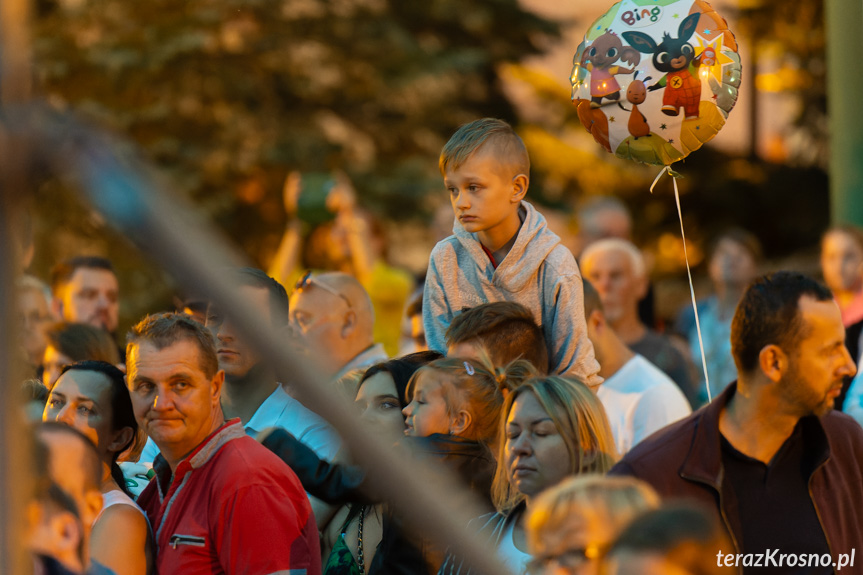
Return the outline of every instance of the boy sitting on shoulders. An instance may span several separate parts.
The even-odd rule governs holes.
[[[461,126],[443,148],[439,163],[455,214],[453,234],[436,245],[431,254],[424,292],[423,319],[429,348],[446,352],[445,333],[454,316],[464,309],[495,301],[515,301],[527,307],[542,327],[550,356],[551,372],[574,376],[594,388],[602,382],[591,342],[587,337],[581,275],[572,254],[548,228],[544,217],[530,204],[523,201],[529,185],[529,157],[523,142],[505,121],[487,118]]]

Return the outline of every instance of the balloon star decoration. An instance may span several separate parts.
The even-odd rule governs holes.
[[[691,296],[700,348],[708,400],[710,396],[708,367],[706,363],[694,288],[688,259],[676,173],[669,166],[698,149],[718,133],[736,102],[742,70],[737,43],[726,22],[708,3],[702,0],[624,0],[615,4],[590,26],[574,56],[571,75],[572,97],[580,121],[600,145],[620,158],[664,167],[651,186],[651,192],[665,172],[672,176]]]

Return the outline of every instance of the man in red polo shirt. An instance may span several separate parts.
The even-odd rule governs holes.
[[[236,574],[261,575],[277,573],[320,574],[321,568],[318,535],[312,510],[297,476],[280,459],[246,435],[239,419],[225,421],[219,399],[225,375],[219,368],[213,337],[205,328],[182,314],[162,314],[145,318],[129,332],[127,354],[128,384],[137,420],[161,451],[153,464],[157,475],[137,500],[149,516],[158,547],[157,563],[159,574]]]

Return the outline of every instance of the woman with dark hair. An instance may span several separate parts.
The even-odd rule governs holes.
[[[394,563],[404,568],[408,563],[414,567],[403,572],[409,572],[423,561],[421,553],[406,542],[382,503],[370,504],[354,503],[340,509],[322,535],[322,549],[324,553],[324,575],[349,575],[369,573],[394,573]],[[442,357],[440,353],[428,351],[412,354],[375,365],[367,370],[360,381],[355,401],[361,417],[376,433],[390,439],[394,445],[404,436],[405,421],[402,411],[406,404],[406,388],[413,374],[425,364]]]
[[[42,380],[45,385],[50,390],[65,366],[78,362],[91,360],[104,362],[114,365],[120,364],[119,352],[115,343],[107,332],[89,325],[77,323],[59,322],[49,327],[45,333],[47,343],[42,360],[43,369]]]
[[[111,569],[118,575],[145,575],[154,572],[152,535],[146,517],[125,489],[125,482],[117,461],[118,456],[134,442],[138,428],[123,373],[113,365],[99,361],[83,361],[65,367],[50,393],[43,414],[43,421],[56,421],[74,427],[94,442],[103,465],[103,479],[102,483],[103,507],[94,520],[90,541],[90,554],[95,560]]]

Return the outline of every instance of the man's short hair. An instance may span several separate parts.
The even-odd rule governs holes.
[[[640,250],[631,242],[623,239],[615,238],[606,238],[592,243],[587,246],[581,254],[580,260],[583,264],[593,257],[606,252],[615,251],[619,251],[628,257],[633,274],[637,278],[643,278],[646,274],[646,268],[644,260]]]
[[[445,175],[448,169],[452,170],[457,169],[462,165],[483,146],[490,146],[497,160],[501,163],[509,166],[512,170],[512,175],[524,174],[529,177],[530,163],[528,152],[523,142],[508,123],[502,120],[491,118],[485,118],[461,125],[442,149],[439,161],[439,166],[441,174]]]
[[[65,322],[58,322],[49,327],[45,333],[48,344],[67,357],[74,361],[97,360],[115,364],[120,362],[119,354],[116,343],[106,331],[86,324]]]
[[[691,543],[703,551],[702,555],[696,559],[702,561],[717,550],[726,539],[725,531],[713,513],[703,506],[693,503],[672,503],[654,510],[648,511],[633,520],[620,535],[610,551],[611,556],[625,552],[642,552],[668,554],[686,543]]]
[[[152,345],[158,350],[164,349],[180,341],[190,341],[196,344],[199,352],[198,357],[200,369],[207,378],[212,378],[218,372],[218,359],[214,340],[210,331],[194,320],[184,314],[171,312],[147,316],[134,326],[127,335],[127,357],[131,356],[132,348],[146,342]]]
[[[78,256],[59,263],[55,265],[51,272],[51,289],[53,294],[57,296],[60,289],[68,283],[74,274],[79,268],[92,269],[99,269],[109,271],[117,275],[111,261],[103,257],[95,256]]]
[[[288,295],[284,287],[276,280],[260,269],[248,267],[234,269],[232,274],[237,286],[248,286],[267,290],[269,295],[270,315],[273,325],[277,327],[289,324],[289,310]]]
[[[799,309],[800,297],[807,296],[819,302],[832,300],[833,296],[829,289],[815,280],[799,272],[781,271],[757,279],[749,285],[735,311],[731,326],[731,349],[738,372],[751,374],[759,364],[759,354],[765,346],[775,344],[791,354],[798,341],[806,336],[805,329]]]
[[[585,310],[585,319],[589,318],[594,311],[604,312],[600,296],[598,292],[591,282],[583,278],[583,298]]]
[[[446,333],[446,343],[450,346],[475,340],[482,344],[488,352],[493,363],[497,366],[504,366],[517,359],[527,360],[543,373],[547,373],[549,368],[548,351],[543,332],[531,313],[525,306],[515,302],[491,302],[469,309],[454,317]]]

